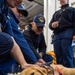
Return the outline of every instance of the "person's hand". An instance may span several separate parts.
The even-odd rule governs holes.
[[[25,64],[21,66],[21,68],[22,70],[27,68],[33,65],[29,64],[25,63]]]
[[[21,66],[21,68],[22,70],[30,67],[40,67],[36,64],[31,64],[25,63],[25,64]]]
[[[56,21],[52,23],[52,28],[57,28],[58,26],[58,21]]]
[[[73,37],[73,41],[75,42],[75,34]]]
[[[47,63],[42,59],[40,59],[37,61],[43,64]]]
[[[40,66],[46,63],[43,59],[39,59],[38,62],[34,63],[39,66]]]
[[[43,63],[37,62],[36,61],[35,65],[41,66],[42,64]]]
[[[38,54],[42,57],[43,56],[41,52]]]

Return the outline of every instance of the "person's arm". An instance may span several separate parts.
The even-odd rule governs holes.
[[[40,34],[41,41],[40,42],[39,49],[39,53],[42,57],[46,52],[46,46],[45,39],[43,34],[44,33]]]
[[[59,21],[55,20],[55,17],[56,11],[53,15],[51,20],[49,24],[49,28],[52,30],[55,30],[58,26],[58,22]]]
[[[33,65],[27,63],[25,60],[20,48],[17,44],[13,38],[14,44],[14,45],[10,53],[15,60],[20,64],[22,69],[28,68],[29,67]]]
[[[27,64],[23,57],[23,55],[19,47],[14,40],[13,38],[14,44],[14,45],[10,53],[11,53],[12,57],[16,59],[15,60],[19,63],[20,63],[21,67],[22,66],[25,64]]]
[[[15,21],[14,17],[16,16],[12,14],[12,13],[14,12],[10,11],[13,12],[9,14],[11,15],[9,15],[10,17],[10,21],[12,25],[11,26],[13,25],[15,27],[15,29],[13,29],[13,26],[12,29],[13,30],[16,30],[14,31],[12,32],[16,34],[13,35],[16,35],[15,38],[16,43],[18,44],[21,49],[21,50],[23,53],[25,58],[28,63],[36,63],[37,61],[37,60],[34,54],[30,48],[27,42],[24,38],[22,34],[18,29],[17,21]],[[16,31],[17,33],[14,32]],[[13,24],[13,23],[14,23],[15,24]]]
[[[38,61],[39,62],[41,62],[46,63],[44,61],[35,48],[33,44],[32,40],[30,36],[25,34],[26,33],[23,33],[24,37],[28,43],[31,49],[35,55]]]
[[[28,43],[31,49],[35,55],[37,59],[40,59],[41,57],[35,48],[32,41],[31,37],[28,35],[24,35],[23,33],[24,37]]]

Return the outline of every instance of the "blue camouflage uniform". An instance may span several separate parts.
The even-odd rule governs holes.
[[[29,47],[29,46],[26,41],[23,37],[20,31],[18,30],[17,22],[15,20],[14,17],[15,15],[13,16],[9,14],[9,8],[6,6],[6,0],[0,0],[0,22],[1,22],[1,28],[2,28],[2,32],[8,33],[10,35],[13,36],[15,40],[17,43],[19,45],[24,55],[25,59],[27,59],[27,62],[31,62],[31,63],[34,63],[37,62],[37,60],[35,56]],[[2,64],[0,64],[2,67],[6,68],[6,70],[9,70],[7,68],[8,65],[5,66],[2,66]],[[11,59],[12,61],[11,62],[15,63],[15,60],[14,59],[12,59],[12,56]],[[4,72],[1,71],[1,67],[0,67],[0,73],[2,72],[4,74]],[[6,63],[9,64],[10,62]],[[10,55],[8,57],[10,57]],[[4,69],[2,69],[4,71]],[[2,75],[1,73],[0,75]],[[8,15],[9,15],[9,16]],[[9,17],[10,16],[10,17]],[[11,64],[12,65],[12,64]]]
[[[0,75],[6,75],[6,72],[8,72],[9,71],[9,67],[11,67],[12,64],[15,63],[15,60],[12,58],[9,53],[10,50],[12,49],[13,46],[13,42],[10,36],[2,32],[0,32]],[[6,0],[0,0],[0,26],[2,28],[2,30],[7,26],[5,25],[5,19],[6,19],[5,15],[7,16],[8,10],[6,6]],[[5,14],[4,16],[3,14]],[[4,52],[2,53],[2,52]],[[7,11],[6,10],[7,10]],[[6,12],[5,11],[6,11]],[[3,23],[4,23],[4,24]]]

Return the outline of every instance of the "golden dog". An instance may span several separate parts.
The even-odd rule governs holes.
[[[20,75],[47,75],[47,71],[43,68],[39,67],[41,68],[35,67],[32,67],[28,68],[22,71]]]
[[[52,66],[54,70],[54,75],[75,75],[75,68],[67,68],[61,65],[56,65],[52,64],[49,66]],[[58,69],[59,69],[62,74],[59,74]]]
[[[54,72],[54,74],[48,73],[47,69],[43,68],[39,67],[41,68],[35,67],[31,67],[22,71],[20,75],[75,75],[75,68],[67,68],[61,65],[57,65],[51,64],[50,66],[53,68]]]

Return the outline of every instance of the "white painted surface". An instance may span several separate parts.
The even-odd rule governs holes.
[[[52,50],[53,50],[53,45],[51,43],[51,38],[52,32],[49,28],[49,23],[51,19],[53,14],[55,11],[55,0],[44,0],[44,14],[46,21],[46,28],[44,28],[44,33],[47,46],[47,51]]]

